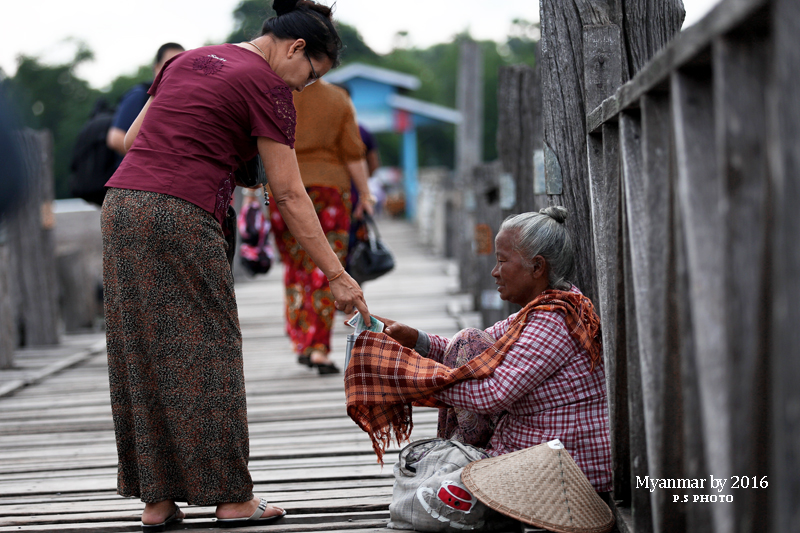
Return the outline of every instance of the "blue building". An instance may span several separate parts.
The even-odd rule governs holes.
[[[399,93],[418,89],[421,84],[419,79],[415,76],[360,63],[353,63],[329,73],[324,77],[328,82],[347,87],[358,115],[358,121],[372,133],[394,132],[402,135],[401,151],[407,218],[414,218],[416,214],[416,203],[418,184],[417,127],[435,123],[459,124],[462,115],[456,110],[412,98]]]

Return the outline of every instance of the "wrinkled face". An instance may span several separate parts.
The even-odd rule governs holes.
[[[536,269],[527,266],[518,252],[513,247],[518,231],[504,231],[499,232],[495,240],[496,256],[496,264],[491,274],[494,277],[501,299],[523,306],[531,301],[543,291],[541,276],[536,274]],[[546,281],[543,286],[546,288]]]

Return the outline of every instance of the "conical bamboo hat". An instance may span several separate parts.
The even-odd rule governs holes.
[[[560,442],[556,440],[551,442],[503,455],[473,462],[466,466],[462,474],[462,480],[467,487],[478,499],[489,507],[505,515],[534,526],[543,528],[559,533],[606,533],[613,528],[614,518],[610,509],[598,495],[586,477]]]

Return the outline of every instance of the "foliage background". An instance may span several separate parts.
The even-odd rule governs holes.
[[[75,56],[69,63],[57,65],[43,64],[38,57],[22,56],[18,59],[18,69],[14,77],[6,77],[0,69],[0,83],[18,111],[20,122],[29,127],[51,129],[54,138],[55,186],[57,198],[69,198],[69,168],[73,146],[79,130],[89,117],[98,99],[103,99],[115,106],[124,93],[136,84],[152,80],[152,65],[143,65],[133,74],[120,76],[102,90],[95,89],[74,74],[78,65],[93,58],[92,50],[79,42]],[[409,96],[449,107],[455,107],[459,39],[470,38],[468,34],[456,35],[451,41],[422,49],[408,46],[406,35],[400,31],[395,37],[395,47],[389,54],[379,55],[366,44],[356,28],[340,22],[338,26],[345,47],[342,56],[343,64],[361,62],[414,75],[420,78],[422,87]],[[499,66],[523,63],[533,66],[538,27],[522,19],[511,22],[506,42],[480,41],[484,59],[484,160],[496,159],[497,99],[497,75]],[[440,125],[423,127],[418,130],[420,166],[454,166],[454,126]],[[233,12],[235,25],[226,42],[240,42],[258,36],[263,20],[275,14],[264,0],[242,0]],[[384,165],[399,166],[400,136],[395,134],[379,134],[378,141]]]

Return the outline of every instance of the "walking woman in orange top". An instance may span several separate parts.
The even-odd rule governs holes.
[[[374,201],[368,187],[364,144],[361,140],[353,106],[346,91],[322,80],[294,96],[297,119],[295,148],[303,183],[314,205],[320,224],[340,262],[344,265],[348,250],[349,232],[351,216],[360,217],[363,212],[371,214]],[[329,358],[331,332],[335,310],[333,297],[326,277],[297,242],[271,199],[272,227],[285,269],[284,277],[286,306],[286,327],[300,363],[317,368],[320,374],[338,373],[339,370]],[[352,205],[350,193],[352,183],[361,197],[358,205]]]

